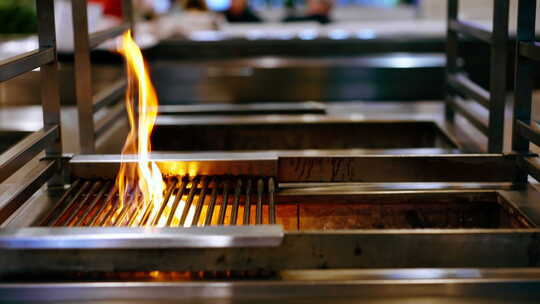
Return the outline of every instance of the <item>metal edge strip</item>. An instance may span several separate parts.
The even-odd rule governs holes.
[[[225,248],[248,247],[275,247],[281,244],[284,234],[282,225],[258,225],[256,226],[221,226],[191,227],[187,228],[181,227],[74,227],[67,228],[57,227],[47,227],[11,228],[0,229],[0,250],[11,249],[130,249],[153,248]]]

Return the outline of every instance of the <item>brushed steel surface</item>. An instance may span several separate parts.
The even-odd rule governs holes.
[[[181,176],[185,174],[194,175],[223,175],[227,174],[238,175],[275,176],[277,171],[277,157],[272,153],[262,153],[153,153],[150,158],[156,162],[165,176]],[[136,155],[77,155],[70,160],[71,175],[82,178],[115,178],[118,171],[120,162],[133,162],[137,159]]]
[[[389,118],[371,119],[364,117],[322,116],[312,115],[282,115],[187,117],[168,115],[159,116],[152,137],[154,149],[160,151],[225,151],[290,150],[375,149],[413,149],[430,148],[455,149],[459,147],[457,142],[447,131],[432,120],[395,119]]]
[[[246,104],[207,104],[185,105],[163,105],[159,106],[159,111],[160,115],[244,115],[252,115],[299,114],[326,114],[326,104],[319,102],[303,102],[291,103],[281,102],[279,103],[268,103]]]
[[[346,156],[304,156],[300,157],[288,156],[279,157],[278,164],[278,174],[277,178],[279,182],[362,182],[366,183],[383,182],[510,182],[517,172],[515,155],[477,154],[452,154],[448,155],[372,155]]]
[[[236,226],[202,227],[108,227],[104,228],[98,227],[72,227],[68,228],[56,227],[31,227],[19,229],[0,229],[0,250],[13,249],[27,250],[44,249],[53,249],[57,250],[66,249],[139,249],[145,248],[160,249],[187,248],[205,248],[266,247],[279,246],[283,237],[283,231],[280,225],[261,225],[253,227]]]
[[[274,271],[296,269],[390,268],[439,268],[470,267],[474,268],[495,267],[538,267],[540,259],[538,251],[538,229],[399,229],[395,230],[355,230],[288,232],[284,234],[282,243],[278,247],[224,248],[173,248],[151,248],[139,246],[127,248],[118,245],[105,249],[94,248],[49,250],[1,249],[0,276],[19,274],[33,274],[50,275],[80,271],[89,272],[98,272],[163,271],[246,271],[261,270]],[[106,235],[101,235],[101,242],[105,242]],[[147,240],[148,244],[157,241]]]
[[[195,175],[222,175],[226,174],[241,175],[276,176],[278,182],[352,182],[375,183],[447,182],[468,182],[472,183],[499,182],[505,183],[512,182],[517,169],[516,164],[516,156],[512,154],[464,154],[418,155],[321,155],[317,156],[293,155],[280,156],[273,152],[210,152],[206,153],[154,153],[151,157],[160,167],[165,175],[177,176],[186,174]],[[70,160],[71,175],[82,178],[115,178],[120,161],[136,161],[136,156],[104,155],[78,155]]]
[[[539,282],[537,271],[515,269],[503,271],[487,269],[413,269],[409,270],[395,270],[395,277],[382,271],[357,271],[359,278],[354,280],[332,281],[287,280],[195,282],[110,282],[88,283],[32,283],[28,284],[14,283],[0,284],[0,296],[9,301],[24,301],[29,303],[51,301],[75,301],[79,303],[152,303],[251,303],[325,303],[329,302],[342,304],[349,303],[392,304],[408,302],[415,303],[453,304],[460,303],[536,303],[540,295],[538,291]],[[441,279],[417,279],[416,276],[429,276],[429,272],[433,276],[439,275]],[[395,279],[401,275],[404,279]]]

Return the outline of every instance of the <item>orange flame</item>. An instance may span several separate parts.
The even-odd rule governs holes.
[[[136,161],[121,162],[121,166],[116,181],[119,197],[120,209],[128,203],[128,196],[133,196],[136,192],[140,193],[140,202],[135,203],[141,208],[151,205],[150,207],[155,206],[162,201],[165,186],[161,172],[156,163],[150,160],[151,145],[150,138],[156,119],[158,107],[158,101],[156,93],[146,69],[145,63],[140,49],[132,38],[131,32],[127,31],[124,35],[118,51],[124,56],[127,64],[128,82],[128,87],[125,102],[129,119],[130,129],[122,153],[122,157],[126,155],[137,155]],[[138,112],[135,111],[135,96],[137,101]]]

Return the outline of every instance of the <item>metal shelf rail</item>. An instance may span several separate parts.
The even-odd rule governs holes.
[[[125,112],[124,103],[119,102],[127,87],[127,80],[124,78],[113,82],[110,86],[103,90],[94,94],[92,87],[91,50],[95,48],[104,42],[122,35],[125,31],[133,28],[133,13],[131,0],[123,0],[123,22],[119,25],[115,27],[94,33],[89,33],[87,18],[87,0],[72,0],[72,11],[74,31],[75,65],[75,76],[76,98],[78,107],[79,129],[79,136],[81,151],[83,153],[95,153],[95,145],[96,139],[105,133]],[[105,116],[96,122],[95,114],[99,111],[105,109],[109,110]]]
[[[476,128],[486,136],[488,140],[487,153],[501,153],[503,148],[504,114],[505,106],[508,44],[509,0],[494,0],[493,23],[493,30],[490,31],[477,24],[458,19],[459,0],[448,0],[447,37],[446,51],[447,55],[447,86],[445,115],[447,122],[454,122],[456,112],[466,119]],[[458,64],[459,56],[458,51],[460,34],[469,37],[488,43],[491,49],[490,87],[489,91],[474,82],[461,71]],[[476,102],[488,111],[488,118],[474,110],[464,98]]]
[[[537,155],[531,156],[530,151],[530,142],[540,147],[540,127],[538,123],[531,115],[534,74],[535,61],[540,61],[540,44],[535,39],[536,8],[537,4],[537,0],[519,0],[518,15],[516,53],[514,110],[512,150],[521,154],[519,165],[521,169],[521,173],[518,177],[518,183],[527,184],[528,174],[540,182],[540,160]]]
[[[4,220],[15,210],[47,182],[51,184],[59,181],[54,178],[60,176],[59,171],[62,152],[60,118],[60,104],[58,82],[56,46],[54,15],[54,0],[35,0],[38,20],[38,27],[39,49],[0,61],[0,83],[29,72],[40,67],[41,87],[41,98],[43,113],[43,128],[29,135],[0,155],[0,183],[4,182],[24,167],[32,160],[45,152],[45,158],[30,168],[32,174],[28,174],[28,178],[16,185],[17,188],[5,193],[0,201],[0,223]]]

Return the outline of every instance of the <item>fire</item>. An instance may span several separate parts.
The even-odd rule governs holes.
[[[125,102],[129,120],[130,130],[122,151],[122,157],[129,155],[138,155],[135,161],[122,162],[116,181],[120,204],[118,211],[129,203],[129,197],[135,195],[139,201],[135,203],[139,212],[151,208],[153,217],[157,205],[163,201],[165,186],[161,172],[156,163],[150,160],[151,145],[150,138],[156,119],[158,107],[158,101],[156,93],[148,74],[141,50],[132,38],[130,30],[124,34],[118,51],[123,55],[127,63],[128,85]],[[135,112],[135,106],[139,108]],[[137,97],[137,103],[134,102]]]

